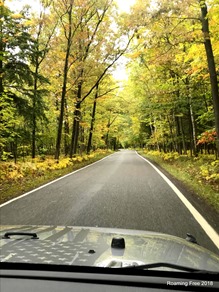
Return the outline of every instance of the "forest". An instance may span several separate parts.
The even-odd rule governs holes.
[[[119,11],[116,0],[41,0],[38,9],[34,11],[26,5],[21,11],[15,11],[7,6],[7,1],[0,0],[0,161],[12,159],[16,162],[19,158],[51,155],[58,161],[61,157],[74,158],[76,154],[90,153],[97,149],[142,148],[166,153],[174,152],[195,157],[203,153],[214,154],[217,159],[219,153],[219,92],[218,88],[219,66],[219,0],[185,0],[163,1],[136,0],[129,13]],[[127,74],[124,79],[115,78],[115,71],[119,70],[121,63],[125,64]]]

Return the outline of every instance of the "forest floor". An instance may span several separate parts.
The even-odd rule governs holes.
[[[51,157],[40,156],[34,159],[26,157],[26,159],[18,160],[16,164],[12,161],[0,162],[0,204],[19,196],[31,190],[51,181],[67,174],[99,160],[111,154],[112,151],[103,150],[99,150],[94,152],[89,155],[79,155],[71,159],[70,158],[62,157],[59,161],[55,160]]]
[[[160,167],[165,170],[174,177],[177,181],[181,183],[192,193],[197,196],[204,202],[212,208],[217,212],[219,212],[219,160],[215,160],[215,155],[206,155],[202,154],[197,157],[191,157],[188,155],[180,155],[177,153],[166,153],[155,151],[141,150],[137,152],[151,161],[156,163]]]

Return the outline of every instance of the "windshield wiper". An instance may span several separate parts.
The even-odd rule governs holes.
[[[24,236],[29,236],[33,239],[39,239],[36,233],[30,232],[19,232],[15,231],[17,232],[6,232],[2,238],[3,239],[9,239],[13,236],[21,236],[26,237]]]
[[[170,268],[187,272],[202,273],[218,274],[219,273],[215,271],[202,270],[189,267],[178,265],[177,264],[157,262],[157,263],[146,264],[140,265],[134,265],[123,267],[121,268],[124,269],[135,269],[146,270],[156,268],[165,267]]]

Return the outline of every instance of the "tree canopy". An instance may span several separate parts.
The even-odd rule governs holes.
[[[174,151],[196,155],[203,151],[213,152],[219,155],[219,94],[218,90],[219,62],[219,0],[204,1],[198,0],[150,1],[136,0],[129,13],[120,12],[115,0],[59,0],[51,1],[41,0],[37,12],[26,6],[18,13],[8,7],[6,1],[0,0],[0,156],[3,161],[7,155],[16,159],[20,156],[50,154],[58,160],[61,154],[72,158],[76,153],[89,152],[98,148],[144,147],[161,151]],[[116,80],[114,73],[118,68],[122,57],[126,65],[127,77],[123,80]]]

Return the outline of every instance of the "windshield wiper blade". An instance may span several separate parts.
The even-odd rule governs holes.
[[[165,267],[170,268],[187,272],[207,273],[214,274],[214,273],[217,274],[219,273],[215,271],[202,270],[189,267],[178,265],[177,264],[157,262],[157,263],[146,264],[142,265],[134,265],[123,267],[121,268],[124,269],[135,269],[146,270],[150,269],[157,268]]]
[[[7,232],[6,232],[2,238],[3,239],[9,239],[13,236],[29,236],[33,238],[31,239],[39,239],[36,233],[30,232],[16,232],[18,231],[14,232],[9,232],[11,231]]]

